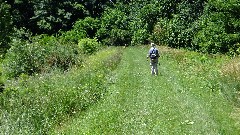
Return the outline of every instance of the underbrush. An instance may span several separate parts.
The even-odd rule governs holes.
[[[179,49],[169,51],[169,48],[163,46],[160,50],[164,53],[168,54],[168,56],[174,57],[174,59],[178,61],[179,66],[182,70],[187,71],[186,77],[189,77],[190,83],[191,81],[191,77],[192,75],[199,76],[199,78],[204,78],[205,82],[202,82],[206,87],[211,89],[211,92],[215,92],[217,91],[223,93],[226,99],[231,102],[236,106],[240,106],[240,68],[239,57],[231,58],[225,55],[215,54],[215,55],[196,53],[198,52],[190,52],[183,50],[177,50]]]
[[[78,66],[81,64],[82,60],[82,56],[78,49],[77,45],[73,44],[70,43],[66,44],[60,42],[54,37],[49,37],[47,41],[45,43],[44,40],[46,39],[42,38],[37,39],[30,41],[25,41],[17,39],[12,42],[12,46],[11,47],[8,51],[4,60],[3,61],[3,74],[4,80],[8,80],[14,78],[16,78],[23,74],[32,76],[30,75],[45,73],[49,72],[54,69],[59,69],[63,71],[67,70],[73,66],[73,65],[77,65]]]
[[[67,72],[58,71],[56,70],[50,73],[43,74],[29,77],[30,76],[22,76],[17,80],[8,81],[5,85],[6,88],[0,96],[0,134],[47,134],[51,127],[57,124],[61,124],[62,120],[78,112],[84,111],[88,106],[99,100],[106,90],[107,84],[106,78],[107,74],[117,66],[121,58],[121,50],[114,48],[106,49],[101,51],[95,55],[86,58],[82,68],[76,68],[72,69]]]
[[[3,69],[3,77],[4,81],[9,79],[16,78],[22,75],[28,75],[33,76],[31,75],[46,73],[50,72],[55,69],[65,71],[75,66],[80,66],[85,56],[93,54],[102,48],[101,44],[95,39],[85,38],[87,39],[80,39],[78,45],[71,42],[67,42],[59,40],[58,37],[42,35],[33,37],[29,40],[14,39],[11,44],[11,48],[8,51],[2,65]]]

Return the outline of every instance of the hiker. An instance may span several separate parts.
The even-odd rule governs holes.
[[[158,58],[160,57],[158,49],[157,49],[155,44],[153,43],[151,43],[151,47],[149,51],[147,56],[147,60],[150,59],[151,73],[153,75],[158,75],[158,66],[157,68],[158,62]]]

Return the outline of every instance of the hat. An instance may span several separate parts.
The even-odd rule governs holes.
[[[151,43],[151,46],[154,47],[156,45],[153,43]]]

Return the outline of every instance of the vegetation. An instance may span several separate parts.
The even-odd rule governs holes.
[[[87,38],[85,39],[81,39],[78,44],[78,46],[80,50],[83,54],[87,54],[90,55],[97,51],[100,47],[101,46],[96,39],[91,39]]]
[[[214,134],[235,134],[236,129],[233,120],[228,116],[232,109],[231,103],[239,107],[239,94],[240,88],[239,77],[240,31],[240,9],[239,0],[132,0],[49,0],[0,0],[0,125],[0,134],[47,134],[56,126],[64,129],[60,123],[79,112],[88,112],[88,107],[96,103],[107,92],[107,88],[116,86],[123,95],[117,98],[115,102],[119,102],[127,109],[131,109],[127,102],[121,102],[125,98],[129,101],[129,97],[133,96],[133,100],[137,99],[138,105],[143,101],[150,98],[161,100],[151,94],[145,97],[139,97],[137,91],[144,95],[144,91],[150,92],[151,90],[147,83],[157,84],[161,83],[165,85],[154,88],[155,93],[168,95],[168,97],[161,96],[166,102],[151,105],[154,101],[148,102],[150,106],[170,115],[163,115],[175,118],[167,125],[158,121],[149,122],[151,126],[155,126],[154,122],[162,124],[164,128],[161,132],[176,133],[180,128],[183,134],[200,134],[208,132]],[[156,44],[180,49],[184,48],[195,52],[168,50],[163,51],[163,70],[169,78],[158,78],[152,82],[150,77],[142,74],[147,72],[147,64],[141,66],[144,62],[139,59],[133,62],[131,54],[136,55],[135,50],[144,56],[143,52],[148,50],[143,47],[133,47],[123,50],[128,46],[135,46],[147,44],[154,41]],[[146,129],[136,126],[130,121],[125,121],[134,125],[125,127],[120,124],[121,129],[105,127],[105,124],[100,122],[104,128],[108,129],[105,133],[122,133],[134,129],[133,133],[149,133],[151,128]],[[126,66],[116,74],[121,78],[118,86],[109,84],[116,83],[112,75],[112,71],[120,61],[122,50],[126,53],[122,64]],[[198,127],[187,128],[192,122],[197,123]],[[187,113],[186,118],[188,122],[184,121],[181,112]],[[168,111],[158,106],[173,107]],[[130,67],[126,63],[140,65],[140,70],[135,65]],[[169,121],[163,117],[150,117],[151,120],[159,118]],[[190,117],[196,117],[196,121],[189,121]],[[157,110],[152,109],[154,115],[159,114]],[[127,86],[138,77],[137,81],[133,82],[133,86]],[[211,119],[210,123],[204,123],[207,118]],[[126,46],[113,48],[104,46]],[[130,115],[127,119],[138,118]],[[135,90],[131,96],[129,89]],[[161,129],[156,127],[155,134]],[[111,117],[115,126],[115,117]],[[173,84],[169,84],[165,81],[170,80]],[[200,116],[206,116],[206,119],[201,119]],[[133,75],[127,72],[133,70]],[[85,117],[80,113],[81,119]],[[118,117],[123,117],[122,112]],[[146,83],[144,77],[148,77]],[[129,103],[135,105],[134,101]],[[106,109],[111,106],[107,104]],[[195,111],[201,109],[200,113]],[[236,119],[238,115],[234,113]],[[170,125],[175,125],[176,129]],[[108,89],[113,92],[112,88]]]
[[[94,105],[84,112],[76,115],[54,129],[50,134],[130,134],[207,134],[211,135],[220,134],[229,134],[238,135],[240,130],[239,125],[234,118],[239,116],[239,111],[235,111],[230,100],[226,100],[225,95],[223,91],[229,91],[228,83],[224,83],[222,79],[225,78],[226,73],[222,74],[219,70],[226,69],[225,64],[230,62],[229,58],[224,56],[218,55],[214,56],[181,50],[175,50],[164,47],[160,47],[161,53],[159,69],[161,75],[153,77],[150,73],[149,61],[146,61],[145,55],[149,48],[143,47],[128,47],[124,52],[121,62],[118,67],[114,72],[110,79],[112,85],[108,88],[108,92],[101,101]]]
[[[1,15],[0,22],[0,48],[1,46],[0,50],[1,58],[3,53],[4,54],[9,47],[8,44],[10,41],[10,40],[9,36],[12,31],[12,20],[11,15],[9,9],[10,11],[10,5],[9,5],[5,3],[0,1],[1,2],[0,7],[0,17]]]
[[[185,1],[181,0],[149,0],[125,1],[125,0],[81,1],[74,0],[70,1],[57,1],[53,0],[47,1],[40,1],[36,0],[30,1],[24,0],[1,2],[2,16],[6,16],[1,20],[1,24],[2,35],[10,37],[13,27],[18,29],[25,28],[34,35],[45,34],[62,35],[63,39],[76,43],[83,38],[97,38],[99,42],[108,45],[118,45],[133,44],[131,45],[144,44],[153,41],[159,44],[167,45],[171,47],[182,48],[182,47],[208,53],[225,53],[233,55],[239,54],[239,37],[240,17],[238,13],[240,8],[237,0],[220,0],[216,1],[212,0],[189,0]],[[1,38],[2,48],[10,42],[8,38]]]
[[[114,69],[119,62],[121,57],[121,51],[115,48],[116,49],[109,49],[102,51],[95,55],[88,58],[88,61],[84,61],[83,68],[78,67],[68,72],[63,73],[56,70],[50,73],[38,75],[34,77],[30,77],[22,74],[17,80],[12,80],[5,84],[5,90],[1,93],[0,100],[1,109],[0,118],[0,134],[46,134],[53,125],[61,123],[62,120],[78,112],[84,111],[89,105],[91,105],[98,100],[105,94],[107,85],[106,77],[109,75],[110,71]]]
[[[17,77],[22,74],[31,75],[48,72],[53,69],[59,69],[63,70],[63,71],[68,69],[74,65],[80,65],[81,63],[81,58],[79,55],[79,50],[76,45],[68,44],[70,45],[63,45],[56,40],[56,38],[52,37],[48,37],[44,40],[45,36],[41,41],[37,41],[35,40],[34,42],[30,43],[26,41],[21,41],[17,40],[13,42],[3,62],[3,76],[7,79],[9,79]],[[45,40],[46,42],[43,41]]]

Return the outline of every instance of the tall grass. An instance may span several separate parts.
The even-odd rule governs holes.
[[[239,62],[240,58],[238,57],[236,57],[227,62],[223,65],[220,71],[221,71],[222,80],[225,84],[223,88],[223,91],[228,99],[233,102],[236,106],[240,107],[240,60]]]
[[[115,83],[109,87],[109,92],[99,104],[96,104],[83,114],[76,115],[73,119],[70,119],[65,123],[54,130],[52,134],[181,134],[208,134],[206,135],[227,134],[235,135],[239,134],[239,128],[233,118],[240,117],[236,113],[232,114],[233,110],[233,104],[224,98],[223,88],[226,84],[221,80],[222,76],[219,71],[228,60],[227,57],[219,55],[209,55],[181,50],[175,50],[159,47],[161,53],[159,71],[161,75],[157,76],[151,76],[149,64],[146,60],[145,56],[149,48],[129,47],[125,49],[122,61],[114,73]]]
[[[86,58],[82,68],[76,68],[64,73],[56,71],[51,73],[32,77],[25,76],[21,76],[18,80],[14,80],[6,83],[6,88],[0,96],[0,134],[47,134],[49,130],[53,125],[60,124],[62,120],[78,112],[84,111],[87,107],[97,101],[105,92],[107,83],[106,78],[107,74],[111,72],[119,62],[121,58],[121,51],[115,48],[101,51],[95,55]]]
[[[168,63],[173,63],[177,62],[176,67],[169,69],[170,72],[174,72],[170,82],[179,87],[178,92],[178,96],[182,94],[185,96],[184,100],[188,100],[187,98],[190,94],[195,100],[199,104],[197,108],[200,109],[196,113],[198,117],[204,121],[208,121],[208,124],[211,123],[210,126],[213,134],[239,134],[239,124],[236,118],[239,117],[239,110],[237,113],[234,104],[239,105],[239,91],[239,65],[237,64],[239,60],[232,60],[227,56],[218,54],[214,55],[203,54],[195,52],[191,52],[182,50],[175,50],[169,51],[167,48],[163,57],[170,57],[172,60]],[[206,111],[208,118],[200,113]],[[193,100],[189,100],[189,104],[195,104]],[[202,127],[209,128],[207,124]],[[176,82],[175,80],[180,83],[180,87]],[[187,109],[190,106],[186,106]]]

